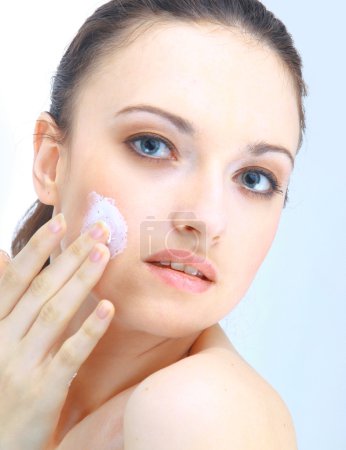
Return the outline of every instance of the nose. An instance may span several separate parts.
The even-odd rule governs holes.
[[[197,175],[186,183],[182,183],[182,188],[176,198],[180,199],[176,204],[176,211],[169,214],[174,229],[184,238],[197,239],[206,246],[207,249],[219,242],[225,232],[227,224],[227,214],[225,202],[224,182],[219,170],[211,171],[210,166],[206,173]]]

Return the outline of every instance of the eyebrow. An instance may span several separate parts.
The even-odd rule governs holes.
[[[294,167],[295,160],[290,151],[284,147],[270,144],[265,142],[261,142],[248,146],[248,152],[256,156],[259,156],[265,153],[269,152],[273,152],[280,153],[286,155],[289,159],[291,163],[292,167]]]
[[[129,106],[122,109],[116,113],[116,116],[129,113],[142,112],[148,112],[162,117],[170,122],[181,132],[187,135],[194,136],[198,133],[197,132],[194,126],[191,122],[184,118],[155,106],[146,104],[141,104],[139,105]],[[260,142],[248,146],[247,151],[253,155],[258,156],[268,152],[274,152],[286,155],[294,168],[294,158],[289,150],[282,146],[273,145],[265,142]]]
[[[151,105],[141,104],[142,105],[130,106],[125,108],[119,111],[116,115],[127,113],[138,112],[147,112],[158,115],[164,118],[169,121],[180,131],[185,134],[194,136],[196,134],[196,130],[191,122],[179,116],[157,107]]]

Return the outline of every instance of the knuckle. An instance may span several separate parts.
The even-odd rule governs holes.
[[[78,282],[79,282],[85,285],[86,284],[87,286],[91,285],[92,279],[91,274],[86,272],[86,270],[81,269],[76,272],[75,276]]]
[[[40,321],[45,324],[49,325],[53,323],[60,322],[62,317],[62,313],[50,302],[47,302],[41,309],[39,316]]]
[[[31,283],[29,287],[29,290],[31,294],[35,297],[39,297],[43,295],[49,291],[49,288],[50,284],[48,280],[47,275],[39,274],[34,279]]]
[[[59,357],[61,362],[64,366],[73,367],[77,367],[80,363],[79,358],[76,349],[67,340],[61,348],[59,353],[60,353]]]
[[[35,234],[30,238],[29,243],[31,250],[36,252],[41,250],[42,246],[42,237],[39,235],[41,234]]]
[[[79,259],[83,256],[84,252],[84,250],[82,246],[79,241],[75,241],[71,244],[70,248],[70,252],[71,254]]]
[[[16,286],[23,284],[23,280],[21,276],[13,264],[9,263],[5,271],[2,276],[2,282],[7,286]]]
[[[83,324],[81,328],[82,333],[89,339],[95,340],[96,339],[99,337],[99,334],[96,328],[89,323],[88,322],[84,324]]]

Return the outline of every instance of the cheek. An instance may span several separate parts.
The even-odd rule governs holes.
[[[258,220],[254,221],[252,227],[248,230],[247,239],[248,242],[246,248],[247,258],[249,262],[249,267],[251,267],[252,271],[256,272],[266,256],[272,244],[277,231],[280,217],[280,213],[275,211],[275,214],[268,213],[267,215],[263,216]]]
[[[253,263],[255,267],[255,271],[257,271],[259,267],[262,263],[267,255],[270,249],[276,234],[278,222],[273,222],[268,227],[264,228],[260,234],[258,234],[256,238],[252,240],[252,248],[256,250],[256,256]]]
[[[88,202],[88,208],[86,213],[84,216],[82,228],[80,232],[81,234],[87,230],[92,224],[99,220],[103,220],[108,226],[110,230],[110,235],[107,244],[110,251],[111,259],[124,251],[127,245],[127,238],[128,226],[124,217],[118,208],[114,199],[100,195],[94,191],[89,193],[87,198]]]
[[[267,254],[273,242],[278,226],[280,218],[280,211],[273,211],[267,210],[255,215],[242,216],[231,231],[231,239],[229,256],[230,266],[230,279],[236,279],[239,283],[238,285],[242,292],[247,289]]]

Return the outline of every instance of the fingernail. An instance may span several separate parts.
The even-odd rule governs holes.
[[[102,222],[96,222],[98,223],[94,224],[90,231],[90,235],[95,239],[99,239],[105,235],[106,229],[105,230],[106,225]]]
[[[95,248],[90,252],[90,260],[93,262],[97,262],[102,258],[103,254],[103,253],[100,249],[96,248]]]
[[[103,302],[100,302],[96,310],[96,312],[97,316],[101,319],[105,319],[109,314],[111,311],[111,307],[109,303],[107,302],[101,301]]]
[[[49,224],[49,228],[53,233],[57,233],[62,230],[63,225],[64,217],[63,213],[59,213],[59,214],[55,216]]]

